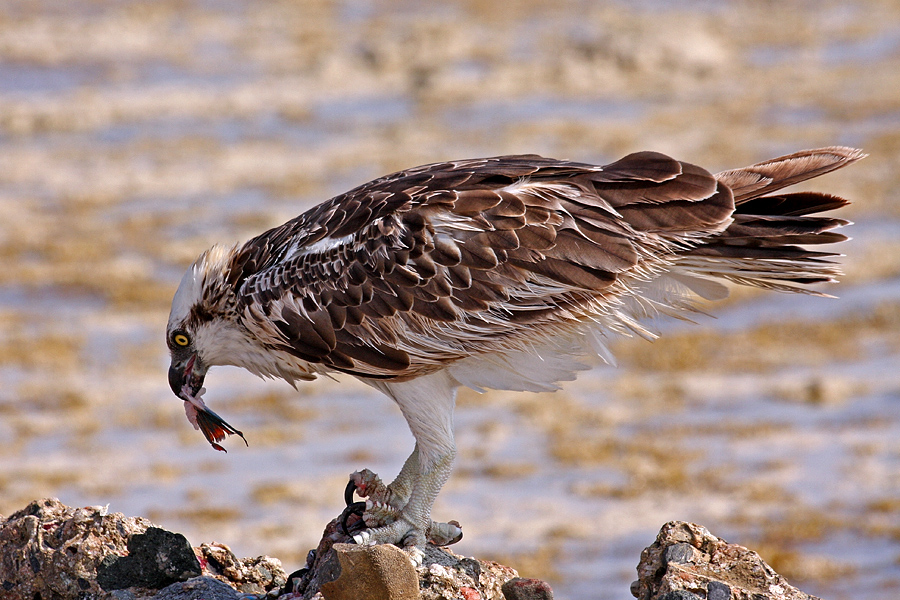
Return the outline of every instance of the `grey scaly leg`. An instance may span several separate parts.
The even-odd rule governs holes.
[[[394,483],[384,487],[374,474],[362,472],[353,475],[359,477],[363,493],[376,496],[372,505],[379,508],[371,513],[372,521],[381,521],[381,525],[355,535],[354,539],[361,544],[392,543],[405,548],[420,562],[425,543],[431,533],[437,542],[450,543],[462,535],[457,524],[433,523],[430,514],[435,499],[451,474],[456,451],[452,428],[456,385],[445,372],[438,373],[402,383],[375,382],[374,386],[391,396],[399,405],[417,442],[415,449],[408,459]],[[383,510],[376,504],[383,501],[392,508]],[[409,491],[408,499],[401,506],[399,501]]]

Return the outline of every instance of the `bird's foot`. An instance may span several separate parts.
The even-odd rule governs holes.
[[[352,496],[354,492],[361,497],[380,497],[386,495],[388,487],[382,481],[380,477],[369,469],[362,469],[351,474],[350,479],[345,492],[345,499],[348,505],[352,502]]]
[[[391,485],[385,485],[377,474],[368,469],[363,470],[352,473],[345,494],[345,500],[348,506],[352,505],[354,492],[362,498],[366,498],[366,507],[363,516],[363,520],[368,527],[378,527],[395,522],[408,500],[408,496],[397,494]]]
[[[413,547],[423,547],[426,541],[436,546],[448,546],[461,540],[463,536],[461,525],[456,521],[446,523],[431,521],[426,531],[415,525],[405,518],[401,511],[394,511],[398,516],[394,519],[376,526],[371,526],[367,529],[356,533],[352,536],[355,542],[360,545],[372,545],[382,543],[389,543],[405,549]]]
[[[427,533],[420,530],[406,520],[401,517],[390,524],[365,530],[353,535],[353,541],[359,545],[373,545],[383,543],[393,544],[407,551],[416,565],[421,565],[421,558],[426,540],[436,546],[446,546],[458,542],[462,537],[462,529],[458,522],[454,521],[447,523],[432,522]],[[417,563],[415,557],[419,557]]]
[[[407,550],[424,548],[426,541],[438,546],[445,546],[458,542],[462,537],[461,525],[455,521],[444,523],[426,520],[427,526],[423,527],[416,524],[418,520],[409,517],[404,514],[409,498],[406,486],[385,485],[379,477],[369,469],[363,469],[352,474],[345,493],[345,499],[349,507],[360,504],[352,502],[354,493],[366,499],[362,519],[368,529],[353,535],[354,540],[360,545],[370,545],[380,543],[390,543]]]
[[[365,530],[353,535],[354,542],[359,545],[372,545],[389,543],[398,546],[406,552],[414,566],[421,566],[424,556],[425,535],[411,523],[401,517],[389,524]]]

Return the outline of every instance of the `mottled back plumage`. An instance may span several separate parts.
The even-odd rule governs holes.
[[[837,269],[823,258],[831,255],[797,247],[842,240],[843,236],[828,230],[845,223],[839,219],[807,216],[843,205],[844,200],[813,193],[762,196],[858,159],[861,153],[837,147],[793,155],[715,176],[698,167],[652,152],[635,153],[605,167],[548,159],[532,155],[499,157],[428,165],[386,176],[339,196],[247,242],[232,255],[223,284],[234,290],[236,316],[273,349],[317,366],[311,370],[335,370],[365,377],[410,378],[481,352],[525,348],[568,327],[579,328],[589,321],[617,332],[637,328],[634,300],[650,311],[683,299],[659,297],[631,298],[634,289],[668,269],[704,288],[696,276],[720,277],[741,283],[785,290],[832,279]]]

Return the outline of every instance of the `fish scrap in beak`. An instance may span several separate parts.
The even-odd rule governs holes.
[[[226,451],[219,443],[229,435],[239,435],[249,447],[241,431],[237,430],[213,411],[207,407],[202,398],[204,391],[203,385],[206,369],[199,362],[196,354],[191,354],[187,360],[182,362],[176,361],[174,357],[168,373],[170,387],[175,394],[184,401],[186,416],[195,429],[200,430],[213,448],[224,452]]]

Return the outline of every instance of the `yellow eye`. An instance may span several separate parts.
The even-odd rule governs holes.
[[[175,344],[182,347],[188,346],[190,342],[188,336],[182,333],[176,333],[172,338]]]

